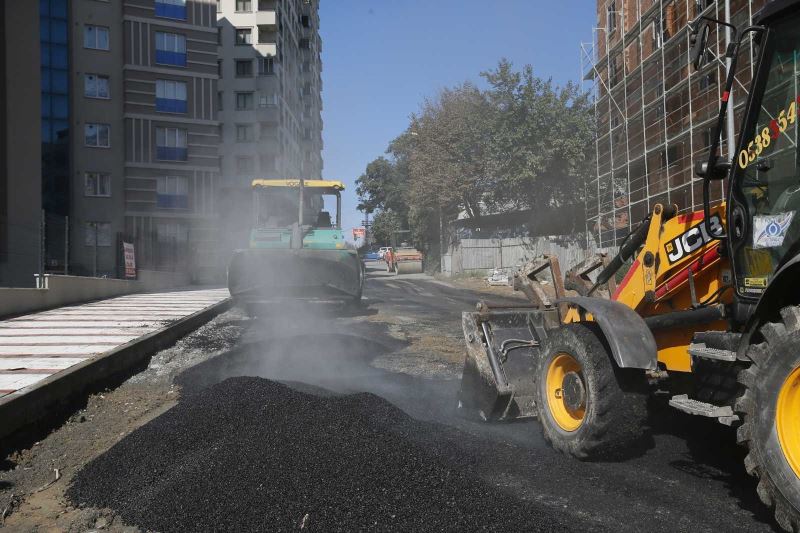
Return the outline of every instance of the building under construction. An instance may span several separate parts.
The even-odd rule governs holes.
[[[704,67],[696,71],[689,63],[690,41],[688,23],[700,14],[730,22],[738,28],[747,25],[766,0],[597,0],[597,26],[593,30],[593,43],[581,46],[585,79],[593,83],[597,129],[596,152],[596,174],[586,182],[587,229],[602,247],[618,245],[632,224],[643,219],[655,203],[676,203],[683,211],[702,207],[702,182],[694,176],[694,164],[707,156],[726,73],[725,60],[726,32],[712,25],[709,41],[710,54]],[[734,87],[732,124],[722,133],[721,151],[728,155],[727,131],[735,131],[744,105],[752,67],[753,45],[748,41],[741,49]],[[722,198],[722,185],[717,181],[712,189],[712,198]]]

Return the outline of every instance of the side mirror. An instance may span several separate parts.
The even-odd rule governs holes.
[[[696,70],[700,69],[706,62],[707,43],[710,31],[709,24],[704,20],[698,19],[689,23],[690,31],[690,42],[691,46],[690,53],[690,61]]]
[[[696,164],[695,169],[696,175],[706,180],[722,180],[728,177],[732,165],[730,161],[721,160],[717,160],[711,170],[711,172],[708,171],[708,162],[700,162]]]

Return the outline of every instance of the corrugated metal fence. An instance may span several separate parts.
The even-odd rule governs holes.
[[[450,275],[465,272],[483,272],[488,273],[496,269],[510,272],[527,260],[546,254],[555,255],[559,260],[563,272],[598,251],[614,252],[616,250],[606,249],[600,250],[591,237],[587,239],[585,234],[567,236],[547,236],[528,238],[483,239],[463,239],[449,248],[448,252],[442,256],[442,272]]]

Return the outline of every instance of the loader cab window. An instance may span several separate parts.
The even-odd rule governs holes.
[[[766,287],[771,277],[787,255],[796,253],[797,245],[800,240],[800,174],[798,140],[800,97],[800,13],[796,13],[773,26],[764,43],[764,57],[753,90],[753,98],[763,97],[759,106],[751,106],[743,130],[734,164],[731,210],[729,217],[730,231],[738,293],[742,296],[758,297]]]

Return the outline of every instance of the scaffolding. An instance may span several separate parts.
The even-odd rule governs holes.
[[[696,72],[689,64],[690,38],[687,24],[700,14],[732,22],[737,28],[748,24],[766,0],[597,0],[597,24],[590,43],[581,43],[581,66],[584,80],[593,96],[597,132],[595,176],[585,182],[587,230],[601,247],[618,246],[632,225],[642,220],[656,203],[675,204],[684,212],[702,207],[702,181],[694,176],[695,162],[706,158],[717,115],[726,72],[725,60],[726,34],[712,25],[709,37],[709,55],[705,66]],[[741,47],[734,85],[734,116],[737,125],[742,114],[753,67],[753,43],[748,41]],[[725,182],[712,184],[712,199],[722,199]],[[724,154],[729,154],[725,129],[720,143]]]

